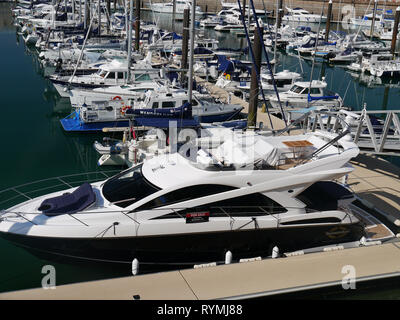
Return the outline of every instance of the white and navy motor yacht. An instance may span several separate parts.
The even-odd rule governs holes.
[[[364,230],[359,220],[350,212],[339,208],[353,199],[351,194],[329,181],[347,174],[353,170],[347,162],[358,154],[359,149],[347,136],[341,138],[332,133],[315,132],[292,136],[264,136],[254,133],[245,133],[223,143],[217,148],[196,150],[188,157],[186,152],[161,155],[153,158],[103,181],[48,194],[21,203],[3,211],[0,217],[0,236],[40,256],[124,263],[131,263],[135,257],[143,265],[149,264],[170,265],[188,265],[207,262],[222,262],[228,249],[232,252],[234,259],[270,255],[272,246],[277,246],[284,252],[293,250],[358,240],[363,236]]]

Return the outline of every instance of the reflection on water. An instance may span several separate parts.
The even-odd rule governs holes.
[[[13,6],[13,4],[11,3],[0,3],[0,31],[7,30],[12,30],[13,28],[13,22],[12,17],[10,13],[10,11]]]

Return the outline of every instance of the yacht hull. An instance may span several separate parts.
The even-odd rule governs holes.
[[[225,112],[209,114],[199,114],[193,119],[187,119],[155,118],[150,117],[146,118],[136,118],[133,123],[138,126],[152,126],[160,128],[168,128],[170,121],[178,121],[178,127],[198,127],[200,122],[204,123],[223,122],[230,120],[241,111],[234,110]],[[84,122],[80,120],[79,115],[73,113],[74,116],[69,116],[61,120],[60,121],[65,132],[101,132],[104,128],[115,127],[129,127],[130,125],[129,120],[120,119],[120,120],[89,122]]]
[[[273,247],[278,245],[280,252],[286,252],[315,247],[359,240],[364,234],[364,230],[360,223],[353,224],[334,224],[299,226],[280,226],[279,228],[243,230],[162,235],[136,236],[132,237],[94,238],[37,237],[5,232],[0,232],[1,237],[41,258],[52,260],[71,262],[76,261],[85,261],[115,263],[131,263],[134,258],[138,259],[141,265],[190,265],[211,262],[223,262],[228,249],[232,252],[234,260],[258,256],[268,257]]]

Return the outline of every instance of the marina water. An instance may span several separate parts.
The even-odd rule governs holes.
[[[41,179],[65,175],[96,171],[122,169],[118,167],[104,168],[97,166],[98,155],[93,147],[93,141],[103,139],[101,134],[68,134],[63,131],[59,121],[70,113],[71,107],[68,100],[60,98],[50,82],[43,76],[33,49],[26,48],[23,39],[17,33],[12,21],[10,3],[0,3],[0,67],[1,72],[0,87],[2,99],[0,103],[2,114],[0,118],[1,146],[1,159],[0,190],[13,186]],[[54,265],[56,272],[56,285],[61,284],[132,275],[130,266],[73,264],[75,265],[50,262],[36,258],[22,249],[0,240],[1,265],[0,270],[0,292],[39,287],[44,276],[41,269],[46,265]],[[381,84],[371,83],[371,79],[355,79],[341,66],[331,66],[320,62],[315,64],[314,79],[324,75],[328,84],[328,89],[339,93],[344,99],[345,104],[355,110],[360,110],[365,102],[368,109],[379,110],[400,109],[399,101],[400,83]],[[363,299],[400,299],[400,290],[391,285],[386,285],[370,286],[361,291],[347,292],[340,290],[328,292],[308,296],[312,297],[334,299],[338,298]],[[238,37],[232,33],[218,33],[212,30],[205,30],[206,35],[218,39],[220,47],[233,48],[242,48],[247,46],[246,37]],[[285,69],[301,72],[299,57],[278,53],[280,64],[277,71]],[[301,60],[305,81],[309,80],[312,61]],[[162,28],[171,29],[171,16],[158,16]],[[176,23],[176,30],[180,32],[182,24]],[[151,19],[150,12],[144,12],[145,18]],[[388,159],[399,165],[399,158]],[[290,298],[301,298],[307,296],[291,295]]]

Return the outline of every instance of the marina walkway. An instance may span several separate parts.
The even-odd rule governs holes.
[[[142,300],[148,299],[157,300],[178,300],[235,299],[250,298],[324,287],[342,284],[343,279],[349,271],[346,266],[354,266],[356,281],[362,281],[396,276],[400,276],[400,247],[398,243],[390,243],[383,245],[309,254],[279,259],[271,259],[254,262],[241,263],[196,269],[191,269],[147,275],[81,283],[59,286],[54,290],[34,289],[0,294],[0,299],[94,299],[99,300],[106,299],[133,300],[135,295]]]
[[[228,101],[228,97],[229,95],[227,91],[214,85],[214,84],[210,83],[199,77],[195,76],[195,80],[197,84],[204,86],[209,92],[212,96],[219,99],[225,103]],[[272,129],[270,123],[272,120],[273,130],[279,130],[285,128],[285,125],[283,121],[275,116],[271,115],[271,121],[269,119],[267,113],[263,112],[261,108],[257,108],[257,123],[263,122],[264,127]],[[248,114],[249,107],[249,103],[240,98],[235,96],[236,95],[231,94],[231,104],[238,104],[244,107],[243,112]]]
[[[368,204],[382,213],[392,222],[400,227],[400,168],[381,158],[368,155],[360,154],[356,159],[351,162],[355,169],[350,175],[347,182],[354,192],[364,200]]]

